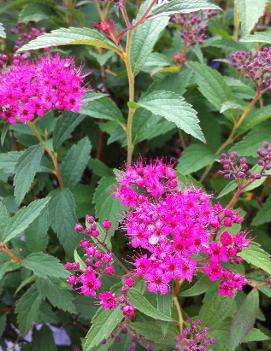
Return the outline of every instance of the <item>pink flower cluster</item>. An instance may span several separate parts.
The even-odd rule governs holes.
[[[134,166],[128,165],[126,170],[119,178],[120,185],[115,194],[116,199],[120,199],[123,205],[130,207],[124,222],[124,227],[131,246],[136,250],[134,261],[136,276],[145,279],[148,292],[167,294],[170,288],[170,283],[176,280],[186,280],[190,283],[198,271],[202,271],[213,281],[219,280],[220,284],[219,292],[221,296],[233,296],[236,290],[241,290],[246,281],[245,277],[234,273],[223,267],[224,263],[240,264],[241,258],[236,255],[244,248],[249,247],[249,242],[246,238],[246,233],[241,232],[234,235],[227,233],[225,228],[231,228],[234,224],[242,222],[238,215],[229,209],[224,209],[220,204],[212,205],[210,196],[201,190],[193,188],[182,190],[178,187],[176,175],[171,164],[167,165],[160,161],[150,164],[144,165],[140,162]]]
[[[81,293],[82,295],[89,296],[93,298],[98,298],[98,304],[105,310],[111,310],[117,308],[120,304],[123,315],[128,318],[132,318],[135,314],[135,310],[133,306],[130,305],[127,296],[129,289],[133,287],[135,282],[133,277],[129,276],[124,276],[123,281],[123,285],[121,291],[121,296],[117,297],[114,292],[109,291],[98,293],[98,291],[102,286],[102,277],[107,276],[112,276],[115,272],[113,256],[107,248],[104,242],[99,240],[100,233],[99,232],[95,220],[91,215],[86,217],[87,227],[85,228],[80,224],[76,224],[74,229],[77,233],[86,235],[88,237],[92,238],[92,241],[85,239],[81,241],[80,246],[84,252],[85,260],[85,268],[77,262],[72,263],[67,262],[64,267],[72,273],[68,279],[68,283]],[[108,232],[111,227],[111,223],[108,219],[103,222],[103,227],[105,231],[105,238],[108,234]]]
[[[185,43],[185,47],[188,48],[194,45],[199,45],[203,43],[207,38],[208,20],[213,17],[217,15],[216,11],[211,10],[207,11],[201,11],[198,15],[192,14],[183,14],[172,16],[172,22],[176,23],[182,27],[181,33],[181,37]]]
[[[25,60],[17,64],[12,65],[9,70],[0,72],[0,117],[12,124],[18,123],[25,123],[33,120],[37,115],[40,119],[48,112],[53,109],[60,111],[79,111],[82,97],[86,94],[86,90],[83,86],[83,77],[80,69],[77,69],[72,58],[61,58],[57,55],[49,55],[36,62]]]
[[[259,91],[264,88],[271,90],[271,47],[265,47],[258,51],[238,51],[232,54],[230,58],[231,63],[237,70],[245,75],[249,79],[253,81]]]

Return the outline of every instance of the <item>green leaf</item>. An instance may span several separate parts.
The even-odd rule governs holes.
[[[19,18],[18,19],[19,23],[27,23],[32,21],[34,22],[38,22],[40,21],[48,18],[50,14],[50,9],[46,5],[39,3],[30,3],[23,7],[23,8],[19,14]]]
[[[184,175],[187,175],[197,171],[208,165],[211,165],[216,159],[216,157],[213,152],[211,152],[207,146],[203,144],[192,144],[192,145],[188,147],[184,150],[184,154],[181,157],[176,168],[178,172],[179,172]]]
[[[253,29],[257,23],[260,17],[262,17],[264,13],[266,5],[270,1],[266,0],[257,0],[257,3],[253,0],[235,0],[241,24],[241,32],[242,36],[245,36],[249,34]]]
[[[204,97],[219,111],[225,102],[234,100],[232,94],[231,90],[225,81],[223,76],[217,71],[203,64],[195,62],[191,62],[187,65],[195,72],[195,80],[199,87],[199,90]]]
[[[43,147],[40,145],[33,145],[24,151],[22,155],[19,158],[16,164],[15,169],[15,173],[14,182],[15,186],[14,193],[17,203],[20,204],[29,190],[36,174],[40,167],[40,163],[42,158],[43,152]]]
[[[26,268],[32,270],[34,274],[38,277],[44,278],[48,277],[63,278],[63,279],[67,278],[69,274],[67,272],[64,268],[64,267],[55,256],[48,255],[42,252],[37,252],[39,253],[33,253],[29,255],[22,261],[22,265]]]
[[[4,27],[2,23],[0,23],[0,38],[4,38],[5,40],[6,36],[6,35]]]
[[[49,351],[47,350],[53,351],[57,351],[57,346],[56,346],[52,332],[46,325],[43,325],[41,329],[37,331],[37,330],[34,332],[33,337],[31,344],[32,345],[27,345],[26,349],[23,350],[27,351]]]
[[[229,337],[228,344],[229,351],[233,351],[237,348],[240,343],[242,343],[251,331],[256,320],[259,310],[259,294],[257,290],[253,289],[246,297],[233,319],[232,323]]]
[[[83,351],[90,351],[101,343],[102,340],[107,339],[119,324],[123,318],[121,310],[119,305],[115,310],[109,310],[111,311],[99,309],[95,315],[92,320],[92,325],[86,336],[85,340],[83,344]]]
[[[48,243],[48,237],[47,233],[49,228],[49,213],[48,208],[45,208],[42,212],[40,216],[32,223],[31,222],[30,226],[26,229],[25,234],[26,245],[29,251],[34,252],[45,251]]]
[[[54,129],[53,136],[53,141],[54,147],[57,147],[64,143],[64,141],[65,141],[71,137],[71,134],[74,130],[85,118],[85,116],[77,113],[69,112],[64,112],[57,120],[56,125]]]
[[[137,289],[134,288],[129,290],[128,297],[130,302],[137,310],[150,317],[158,320],[167,321],[167,322],[172,321],[171,317],[161,312],[152,305],[147,299],[147,298],[142,295]]]
[[[101,177],[108,176],[112,176],[113,174],[113,170],[106,165],[106,164],[101,161],[97,159],[90,159],[89,163],[88,161],[88,166],[92,171],[95,175],[97,175]]]
[[[235,190],[238,186],[236,182],[234,181],[232,181],[228,183],[222,190],[217,197],[217,199],[221,198],[226,195]]]
[[[77,221],[75,209],[75,203],[73,195],[69,189],[62,190],[58,189],[53,192],[51,198],[49,205],[49,216],[51,223],[53,229],[57,235],[60,242],[69,254],[69,255],[73,255],[74,250],[78,244],[79,240],[78,236],[74,233],[73,228]]]
[[[271,126],[268,122],[264,122],[266,123],[259,125],[254,128],[247,134],[244,137],[241,141],[237,143],[232,147],[231,146],[230,152],[235,151],[241,156],[250,156],[257,157],[257,148],[261,148],[264,141],[265,142],[271,142]]]
[[[192,107],[189,103],[187,103],[183,97],[173,92],[167,91],[152,91],[143,97],[138,101],[138,105],[151,112],[156,115],[161,116],[171,122],[175,123],[177,127],[183,130],[187,133],[200,140],[204,142],[205,141],[204,136],[200,128],[197,113]]]
[[[32,286],[31,288],[27,290],[25,294],[20,298],[16,305],[17,321],[18,321],[19,329],[22,335],[25,335],[31,327],[33,323],[37,320],[42,299],[35,286]]]
[[[254,328],[253,328],[247,336],[244,341],[245,343],[259,341],[265,341],[270,340],[270,337],[263,333],[260,329]]]
[[[244,250],[240,253],[238,255],[243,258],[246,262],[255,266],[270,274],[271,274],[271,261],[270,254],[265,251],[256,243],[252,243],[249,248]]]
[[[224,298],[219,296],[217,290],[208,292],[205,296],[204,301],[199,313],[199,318],[203,323],[204,325],[211,329],[216,329],[219,325],[223,324],[223,321],[234,313],[236,309],[236,304],[234,300],[228,298]]]
[[[115,121],[121,125],[124,125],[124,118],[121,111],[113,101],[114,100],[97,93],[91,92],[83,99],[83,104],[81,108],[80,113],[91,117],[96,118]]]
[[[145,140],[150,140],[156,138],[157,136],[161,136],[174,129],[175,129],[175,124],[166,120],[163,117],[155,115],[151,112],[144,109],[138,109],[134,115],[133,132],[133,144],[137,144]]]
[[[90,158],[91,144],[87,136],[86,138],[81,139],[78,143],[73,145],[69,150],[67,154],[63,160],[60,166],[60,172],[62,176],[63,180],[65,186],[71,188],[78,184],[80,182],[81,178]]]
[[[153,8],[150,15],[150,18],[154,17],[163,16],[168,16],[180,13],[189,13],[201,10],[220,10],[220,8],[216,5],[211,3],[211,2],[204,0],[173,0],[169,1],[163,1],[162,4],[159,4],[154,7]]]
[[[64,285],[63,287],[63,282],[40,278],[41,279],[38,279],[36,284],[39,292],[43,299],[48,299],[53,306],[70,313],[76,313],[76,309],[74,303],[73,304],[74,297],[70,291],[68,291],[66,286]]]
[[[245,133],[260,124],[270,119],[271,117],[271,106],[269,105],[265,105],[267,106],[264,106],[259,109],[253,109],[248,115],[242,124],[238,129],[238,135],[244,134]]]
[[[181,290],[180,296],[185,297],[191,297],[200,295],[206,292],[212,288],[213,287],[213,283],[205,276],[202,276],[193,286],[186,290],[182,291]]]
[[[241,110],[241,111],[243,110],[243,106],[238,103],[234,101],[226,101],[226,103],[225,101],[221,107],[220,112],[221,113],[222,113],[232,110]]]
[[[252,225],[258,226],[271,221],[271,195],[269,195],[262,208],[258,211],[257,215],[253,218]]]
[[[264,43],[271,44],[271,31],[269,30],[268,30],[264,32],[257,32],[252,35],[247,35],[247,36],[240,39],[241,42],[252,43]]]
[[[124,209],[119,200],[115,200],[113,194],[118,184],[114,177],[103,177],[99,182],[94,194],[95,212],[96,216],[97,216],[101,222],[105,219],[109,219],[112,223],[112,231],[117,228],[119,222]]]
[[[167,25],[169,20],[166,16],[165,18],[161,19],[148,20],[143,24],[137,27],[132,33],[131,56],[131,64],[133,72],[137,74],[141,71],[146,62],[148,57],[151,53],[161,33]],[[144,2],[140,8],[135,22],[139,21],[147,9],[150,4],[150,0]]]
[[[120,52],[119,48],[110,40],[96,29],[88,28],[83,27],[83,28],[70,27],[68,28],[62,28],[54,30],[50,33],[46,33],[40,36],[21,47],[17,52],[22,52],[32,50],[57,46],[70,45],[88,45],[108,49],[114,51],[118,53]]]
[[[130,324],[131,329],[137,334],[143,336],[147,340],[159,345],[159,349],[158,347],[157,350],[168,350],[168,347],[164,346],[171,346],[170,351],[172,348],[175,344],[175,338],[178,333],[177,324],[168,323],[167,322],[168,326],[166,334],[163,334],[161,323],[162,322],[158,320],[144,319],[141,317],[140,319],[138,318]]]
[[[0,153],[0,170],[4,171],[7,175],[12,174],[14,174],[15,170],[15,167],[19,159],[23,153],[23,151],[11,151],[7,153]]]
[[[5,231],[3,237],[5,243],[14,238],[28,228],[31,223],[38,217],[49,202],[50,198],[46,196],[46,198],[38,200],[32,202],[26,207],[21,208],[14,216],[10,218],[9,224],[6,226]]]
[[[2,201],[0,204],[0,243],[3,239],[3,238],[6,226],[9,224],[10,216],[8,211],[5,205],[4,205]]]

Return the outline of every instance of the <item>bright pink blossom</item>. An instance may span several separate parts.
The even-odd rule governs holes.
[[[83,86],[83,77],[80,70],[76,68],[72,58],[61,58],[57,55],[49,55],[42,58],[37,62],[26,61],[10,66],[9,70],[0,72],[0,117],[12,124],[18,123],[25,123],[32,120],[37,117],[42,118],[47,113],[53,109],[60,111],[73,111],[78,112],[81,105],[81,100],[87,91]]]
[[[102,292],[104,293],[100,293],[98,297],[101,305],[104,310],[111,310],[117,308],[118,304],[118,301],[114,293],[110,292]]]

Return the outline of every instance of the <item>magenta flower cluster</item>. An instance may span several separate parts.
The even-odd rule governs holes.
[[[73,58],[61,58],[57,55],[49,55],[42,58],[37,62],[25,60],[18,64],[14,64],[7,70],[0,72],[0,118],[1,118],[12,124],[18,123],[25,123],[32,120],[36,117],[42,118],[48,112],[53,109],[60,111],[79,111],[82,97],[86,94],[86,90],[83,86],[83,77],[80,69],[76,69]]]
[[[232,54],[230,58],[231,63],[237,70],[245,75],[249,79],[254,82],[258,90],[262,90],[262,89],[266,88],[270,90],[271,88],[271,47],[265,47],[258,51],[238,51]]]
[[[176,350],[181,351],[203,351],[207,350],[212,351],[209,347],[215,344],[215,339],[211,338],[208,337],[208,328],[202,328],[202,323],[199,319],[198,321],[191,321],[189,326],[183,330],[181,334],[177,337],[176,338],[177,345],[176,346]]]
[[[84,267],[77,262],[72,263],[68,262],[66,263],[65,268],[72,273],[68,279],[68,283],[79,291],[83,295],[98,299],[98,304],[105,310],[111,310],[117,308],[120,304],[123,315],[128,318],[132,318],[135,314],[135,310],[133,306],[130,305],[127,296],[129,289],[133,287],[135,282],[133,276],[124,276],[123,281],[123,285],[121,291],[121,296],[117,297],[114,292],[109,291],[97,293],[102,286],[102,276],[112,276],[115,272],[113,255],[107,250],[105,244],[99,240],[100,233],[97,228],[95,220],[92,216],[87,216],[86,221],[88,226],[85,228],[80,224],[76,224],[75,231],[88,237],[92,238],[92,242],[86,239],[82,240],[80,244],[86,258]],[[111,226],[111,222],[108,219],[103,222],[103,228],[105,232],[106,237]]]
[[[220,157],[220,162],[223,167],[223,170],[218,171],[218,175],[223,175],[226,180],[235,180],[239,182],[244,179],[251,182],[256,180],[269,175],[265,172],[271,170],[271,148],[268,142],[264,142],[262,148],[257,149],[257,153],[259,157],[257,163],[260,168],[257,173],[253,173],[251,168],[248,164],[247,159],[244,157],[239,158],[237,152],[233,152],[228,155],[226,153],[222,153]]]
[[[228,269],[223,267],[224,263],[240,264],[241,258],[237,254],[249,246],[250,241],[246,237],[246,233],[240,232],[233,235],[225,230],[242,221],[238,214],[229,209],[224,209],[220,204],[212,205],[211,196],[196,188],[181,190],[178,184],[175,171],[171,165],[167,165],[160,161],[145,165],[140,162],[134,166],[128,165],[126,170],[119,178],[120,187],[115,193],[116,199],[120,199],[123,206],[130,206],[123,224],[125,230],[131,246],[136,250],[134,260],[134,274],[146,281],[148,292],[165,294],[169,293],[170,285],[174,280],[186,280],[190,283],[199,270],[208,276],[211,281],[219,281],[220,285],[219,292],[221,296],[233,296],[237,290],[241,290],[246,281],[242,275],[232,272]]]
[[[181,26],[181,37],[185,43],[185,47],[188,48],[194,45],[199,45],[203,43],[207,38],[208,20],[213,17],[217,15],[216,11],[210,10],[206,11],[201,11],[198,15],[192,14],[185,14],[175,15],[171,17],[172,22],[177,24]]]

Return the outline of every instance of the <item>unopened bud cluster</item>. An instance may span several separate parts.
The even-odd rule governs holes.
[[[121,294],[118,298],[115,293],[110,291],[97,293],[102,286],[102,278],[105,276],[112,276],[115,272],[113,255],[107,248],[104,242],[104,240],[100,241],[100,234],[94,216],[86,216],[86,228],[81,224],[76,224],[74,230],[76,233],[85,235],[87,237],[92,238],[92,240],[84,239],[79,243],[84,252],[85,260],[85,267],[80,266],[78,262],[71,263],[67,261],[65,268],[71,272],[67,282],[81,292],[81,294],[94,298],[98,297],[98,304],[105,310],[109,310],[116,309],[120,304],[123,315],[128,318],[132,318],[135,314],[135,309],[129,302],[127,295],[129,290],[134,286],[135,282],[134,277],[127,275],[123,277],[122,282]],[[105,237],[107,236],[112,224],[110,220],[104,220],[102,225],[105,232]]]
[[[175,15],[171,17],[172,22],[177,24],[182,27],[181,32],[181,37],[185,43],[185,47],[188,48],[194,45],[198,45],[203,43],[207,39],[208,21],[212,17],[216,16],[216,11],[210,10],[208,11],[201,11],[198,15],[192,14],[185,14]]]
[[[257,173],[253,173],[251,168],[248,164],[247,159],[244,157],[239,158],[237,152],[233,152],[228,155],[226,153],[222,153],[220,157],[220,162],[224,169],[218,172],[219,175],[223,175],[226,180],[234,180],[239,181],[244,180],[251,181],[260,179],[268,174],[265,172],[271,170],[271,147],[266,141],[263,145],[263,148],[258,148],[257,152],[259,159],[257,163],[260,169]]]
[[[238,51],[232,54],[230,58],[231,63],[237,70],[245,75],[249,79],[254,82],[254,83],[259,90],[265,88],[271,89],[271,47],[265,47],[259,51]]]
[[[15,43],[15,48],[14,46],[15,51],[19,49],[21,47],[28,42],[38,37],[46,32],[46,30],[44,27],[40,28],[37,28],[34,22],[30,22],[27,24],[21,23],[17,24],[15,28],[12,29],[12,32],[19,35]]]

